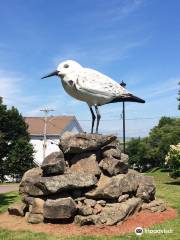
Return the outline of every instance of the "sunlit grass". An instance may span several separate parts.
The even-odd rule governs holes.
[[[11,192],[0,194],[0,213],[7,211],[9,205],[15,202],[19,202],[20,200],[20,199],[19,195],[17,191],[12,191],[14,192]]]

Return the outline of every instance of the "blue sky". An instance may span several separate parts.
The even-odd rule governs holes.
[[[146,104],[126,103],[126,122],[127,136],[146,136],[151,128],[156,124],[161,116],[178,116],[177,99],[178,82],[180,78],[180,1],[160,0],[81,0],[31,0],[27,1],[21,0],[0,0],[0,13],[0,96],[4,96],[4,101],[8,106],[15,105],[24,116],[39,116],[43,114],[38,110],[44,107],[49,107],[57,110],[52,114],[75,115],[84,129],[89,132],[91,116],[85,103],[77,101],[66,94],[60,84],[59,79],[51,78],[44,80],[39,79],[44,75],[55,69],[62,60],[71,59],[78,61],[82,66],[93,68],[104,73],[120,83],[122,79],[127,83],[127,89],[146,100]],[[122,137],[122,103],[101,106],[102,121],[100,127],[101,133],[116,133]]]

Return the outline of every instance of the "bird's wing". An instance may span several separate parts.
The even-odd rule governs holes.
[[[77,82],[77,87],[79,90],[80,91],[86,92],[89,94],[102,96],[106,98],[115,98],[122,95],[122,94],[127,93],[126,89],[125,89],[116,82],[110,78],[103,74],[95,70],[87,68],[82,68],[78,75]]]

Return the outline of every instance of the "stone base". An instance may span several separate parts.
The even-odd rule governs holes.
[[[155,200],[155,185],[152,177],[145,176],[135,171],[128,168],[128,156],[122,153],[117,140],[115,136],[106,136],[94,134],[85,134],[87,133],[74,134],[66,132],[60,139],[60,151],[50,154],[44,161],[41,168],[33,168],[25,173],[20,184],[19,189],[24,207],[15,207],[9,208],[9,213],[24,216],[29,223],[38,223],[57,220],[64,221],[74,220],[75,223],[81,225],[92,224],[103,225],[114,225],[122,222],[134,213],[143,209],[151,211],[164,211],[165,208],[163,204]]]

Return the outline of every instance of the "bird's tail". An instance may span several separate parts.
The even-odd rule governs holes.
[[[145,100],[142,99],[138,97],[133,95],[134,94],[127,93],[122,95],[121,96],[116,98],[111,101],[111,103],[122,102],[132,102],[145,103]]]

